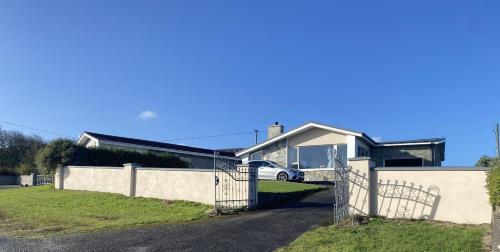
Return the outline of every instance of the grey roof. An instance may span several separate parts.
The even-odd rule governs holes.
[[[417,139],[405,140],[387,141],[377,142],[379,144],[399,144],[412,143],[431,142],[444,142],[445,140],[445,138],[425,138],[421,139]]]
[[[184,151],[199,153],[208,154],[213,154],[216,150],[201,148],[182,145],[179,145],[161,142],[146,140],[124,137],[116,136],[85,131],[85,133],[97,139],[114,142],[124,143],[144,146],[148,147],[152,147]],[[218,151],[219,155],[231,157],[235,157],[234,152]]]

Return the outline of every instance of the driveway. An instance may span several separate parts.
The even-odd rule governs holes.
[[[40,240],[26,240],[0,237],[0,251],[167,251],[271,251],[288,244],[304,232],[333,218],[332,205],[333,194],[331,190],[326,190],[309,196],[298,202],[288,204],[276,209],[253,212],[236,216],[231,216],[212,218],[208,220],[184,224],[165,225],[152,227],[113,231],[105,231],[86,234],[75,234],[48,238]]]

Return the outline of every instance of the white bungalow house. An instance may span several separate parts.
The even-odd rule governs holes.
[[[328,180],[333,175],[331,171],[335,164],[334,158],[336,155],[341,162],[348,165],[351,158],[370,158],[377,167],[408,167],[441,166],[441,161],[444,161],[445,143],[445,138],[436,138],[395,141],[377,142],[364,133],[314,122],[310,122],[284,133],[284,127],[277,123],[268,127],[268,139],[261,143],[236,153],[236,156],[242,158],[243,163],[250,160],[271,160],[285,167],[303,169],[306,175],[305,181]]]

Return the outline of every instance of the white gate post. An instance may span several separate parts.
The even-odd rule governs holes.
[[[349,163],[352,169],[349,175],[349,189],[350,195],[349,200],[350,214],[359,214],[369,216],[373,215],[375,207],[373,204],[376,204],[376,200],[373,199],[373,193],[376,193],[377,187],[376,180],[372,179],[371,169],[374,165],[373,161],[368,157],[349,158]]]

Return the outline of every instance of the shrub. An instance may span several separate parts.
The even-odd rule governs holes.
[[[37,173],[38,171],[35,165],[28,164],[22,163],[20,165],[15,168],[16,172],[20,175],[28,175],[32,173]]]
[[[49,144],[39,152],[36,158],[36,162],[38,169],[41,174],[54,174],[58,164],[65,165],[98,166],[121,166],[126,163],[139,163],[146,167],[166,167],[185,168],[189,166],[188,163],[169,153],[161,154],[142,153],[130,151],[116,150],[97,148],[87,148],[77,145],[70,140],[62,139],[57,139]]]
[[[493,205],[500,206],[500,160],[496,159],[491,163],[491,167],[489,171],[488,170],[487,182],[487,186],[489,193],[490,203]]]
[[[42,149],[38,153],[35,160],[38,170],[40,174],[54,174],[56,168],[58,164],[65,165],[69,165],[74,161],[75,152],[77,147],[73,141],[66,139],[56,139],[47,145]]]

